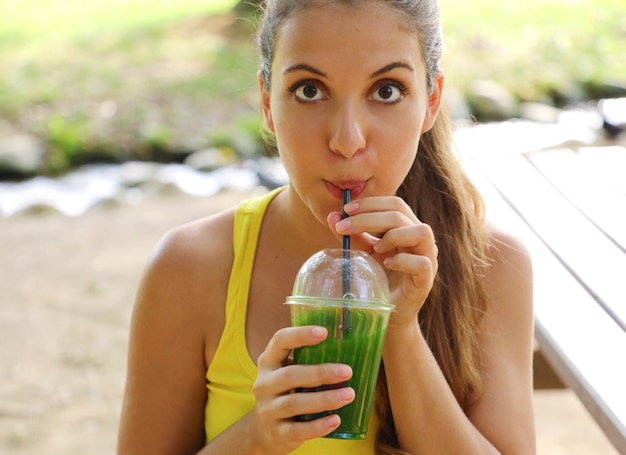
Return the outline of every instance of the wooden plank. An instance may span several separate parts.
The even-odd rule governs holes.
[[[626,253],[618,248],[587,218],[559,192],[525,159],[517,153],[508,153],[486,154],[474,153],[473,159],[491,182],[514,209],[537,234],[559,259],[579,280],[621,327],[626,331]]]
[[[554,186],[626,253],[626,194],[622,192],[610,181],[606,179],[603,172],[599,172],[597,166],[590,166],[573,149],[552,149],[528,153],[525,155],[544,177]]]
[[[466,170],[485,198],[489,216],[520,235],[529,250],[533,263],[535,334],[542,352],[550,364],[566,385],[574,391],[613,444],[620,453],[626,453],[626,395],[623,390],[626,383],[626,363],[623,356],[626,351],[626,333],[597,303],[593,297],[569,271],[537,235],[500,194],[475,165],[468,163]]]
[[[543,354],[560,377],[577,395],[620,453],[626,453],[626,395],[623,388],[626,383],[626,363],[624,359],[626,351],[626,334],[618,324],[603,311],[593,298],[546,247],[529,229],[522,236],[533,258],[536,337]]]
[[[592,147],[586,147],[580,148],[578,152],[585,164],[585,165],[599,173],[606,179],[611,182],[622,192],[626,194],[626,147],[615,145],[616,146]]]

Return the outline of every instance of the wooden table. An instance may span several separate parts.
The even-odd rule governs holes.
[[[579,149],[557,148],[532,152],[496,150],[492,147],[486,150],[461,150],[467,171],[484,195],[490,216],[507,224],[523,237],[532,257],[534,273],[535,334],[542,353],[562,381],[573,390],[619,452],[626,454],[626,148],[619,146],[585,147]]]

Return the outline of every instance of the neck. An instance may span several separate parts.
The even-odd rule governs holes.
[[[277,241],[281,243],[280,250],[296,259],[305,259],[318,251],[327,248],[341,248],[341,241],[334,236],[325,220],[319,220],[312,214],[308,207],[303,204],[293,188],[289,187],[277,196],[271,206],[272,216],[267,218],[271,225]]]

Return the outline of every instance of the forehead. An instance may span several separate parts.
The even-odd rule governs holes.
[[[421,60],[422,53],[417,34],[412,31],[403,14],[381,2],[369,2],[356,6],[347,5],[342,2],[329,2],[299,9],[284,22],[278,32],[275,54],[276,60],[323,60],[329,65],[359,61],[363,64],[370,62],[374,67],[380,63],[378,59],[405,60]]]

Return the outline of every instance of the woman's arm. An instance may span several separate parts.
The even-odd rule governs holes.
[[[204,412],[207,396],[205,375],[207,354],[213,349],[223,326],[223,305],[215,291],[224,279],[222,269],[231,252],[213,237],[206,237],[207,232],[218,236],[221,230],[208,229],[212,224],[202,221],[176,229],[163,239],[147,267],[140,285],[133,313],[130,333],[127,378],[119,432],[118,455],[146,454],[194,454],[204,446]]]
[[[501,231],[493,231],[494,242],[490,254],[493,264],[486,278],[488,297],[486,313],[479,332],[479,343],[482,356],[481,370],[484,386],[484,396],[469,412],[470,419],[491,442],[505,454],[536,453],[533,401],[533,374],[532,370],[534,329],[534,321],[532,289],[532,268],[530,258],[524,245],[517,239]]]
[[[534,424],[532,402],[532,354],[533,326],[531,268],[529,257],[522,244],[499,232],[494,232],[494,245],[489,253],[493,262],[486,278],[488,296],[487,309],[479,330],[479,343],[481,354],[481,373],[484,383],[484,393],[466,416],[456,401],[420,331],[417,323],[402,330],[393,329],[388,332],[384,354],[385,368],[396,429],[401,447],[409,453],[518,454],[535,454]]]

